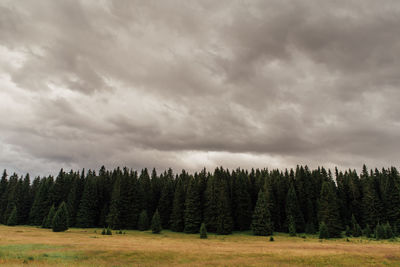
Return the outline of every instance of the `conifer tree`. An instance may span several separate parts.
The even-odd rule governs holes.
[[[267,202],[266,197],[264,192],[260,190],[258,196],[258,197],[254,211],[253,216],[252,225],[252,230],[254,234],[255,235],[264,236],[271,235],[272,233],[272,225],[271,218],[269,210],[267,206]]]
[[[215,180],[216,180],[214,176],[210,176],[207,182],[207,186],[205,192],[205,199],[204,216],[204,220],[208,231],[211,232],[216,232],[217,230],[217,219],[218,215],[217,198],[217,188]]]
[[[43,178],[40,182],[40,184],[37,192],[35,196],[34,200],[29,216],[29,220],[32,225],[38,225],[38,226],[42,224],[43,220],[48,214],[48,212],[51,206],[51,198],[50,200],[52,185],[53,187],[53,180],[52,176],[47,178]]]
[[[296,226],[294,218],[291,215],[289,218],[289,227],[288,225],[289,235],[292,236],[296,236]]]
[[[383,226],[384,225],[381,225],[378,221],[378,223],[375,229],[375,237],[377,240],[384,239],[385,239],[385,230]]]
[[[46,228],[51,229],[52,227],[53,218],[54,218],[56,211],[54,205],[52,205],[47,216],[45,217],[43,221],[42,228]]]
[[[231,234],[233,229],[233,221],[231,215],[230,201],[229,201],[226,182],[226,178],[223,169],[219,170],[217,169],[214,175],[217,176],[217,186],[218,190],[217,199],[217,209],[218,213],[217,222],[217,230],[216,228],[218,234],[223,235]]]
[[[293,184],[291,184],[287,195],[286,204],[286,212],[288,228],[292,222],[292,227],[294,226],[295,233],[296,232],[303,232],[305,223],[304,222],[304,218],[300,208],[299,204]]]
[[[364,235],[368,238],[370,238],[372,233],[370,226],[367,224],[365,229],[364,230]]]
[[[327,226],[323,221],[320,225],[319,230],[319,239],[328,239],[330,236],[329,231]]]
[[[238,170],[238,172],[233,175],[234,182],[233,187],[233,213],[235,221],[235,228],[242,231],[249,229],[251,223],[252,217],[252,207],[251,198],[247,188],[246,175],[243,171]]]
[[[152,218],[151,225],[151,229],[153,234],[158,234],[162,231],[161,224],[160,216],[158,210],[156,210]]]
[[[138,222],[138,228],[141,232],[142,231],[148,230],[149,226],[149,222],[147,212],[146,210],[143,210],[140,214]]]
[[[83,228],[95,227],[97,223],[98,209],[98,196],[96,183],[95,179],[90,172],[86,180],[82,197],[77,215],[76,222],[77,226]]]
[[[159,210],[162,227],[165,229],[169,229],[170,227],[170,218],[172,211],[173,202],[174,196],[174,192],[172,178],[172,173],[171,171],[171,176],[168,175],[165,177],[166,181],[165,181],[161,191],[161,194],[159,202],[158,210]]]
[[[107,224],[113,229],[119,229],[120,227],[120,201],[121,195],[120,197],[121,183],[121,178],[117,176],[116,182],[115,180],[114,184],[111,201],[109,210],[110,209],[109,213],[107,217]]]
[[[179,180],[176,187],[174,196],[172,212],[171,217],[171,230],[177,232],[182,232],[184,229],[184,213],[185,197],[185,193],[182,180]]]
[[[184,216],[185,214],[184,231],[186,233],[198,233],[201,222],[201,207],[200,196],[196,182],[193,178],[190,182],[187,194],[185,205],[185,211]]]
[[[15,205],[14,207],[8,218],[7,223],[8,226],[14,226],[18,224],[17,219],[17,209]]]
[[[202,239],[206,239],[208,238],[207,233],[206,227],[204,222],[203,224],[202,222],[200,229],[200,238]]]
[[[67,207],[65,203],[66,202],[62,202],[60,206],[58,207],[57,211],[54,216],[52,223],[52,228],[53,232],[62,232],[68,230],[68,217],[69,219]]]
[[[339,237],[341,233],[341,227],[339,211],[337,204],[337,201],[335,193],[332,188],[333,186],[331,182],[323,182],[320,195],[319,206],[319,221],[324,223],[328,229],[329,237]]]

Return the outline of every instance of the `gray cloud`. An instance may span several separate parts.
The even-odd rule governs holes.
[[[338,166],[342,168],[357,167],[366,162],[370,167],[396,165],[400,149],[399,105],[400,65],[400,4],[394,0],[380,1],[264,1],[161,1],[4,1],[0,3],[0,99],[0,167],[37,174],[45,174],[61,168],[96,168],[105,163],[108,167],[127,165],[131,167],[186,168],[192,170],[206,166],[212,168],[218,165],[229,167],[290,167],[296,164]]]

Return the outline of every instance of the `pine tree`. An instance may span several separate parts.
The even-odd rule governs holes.
[[[269,210],[267,206],[267,202],[266,197],[264,192],[260,190],[258,195],[258,199],[254,210],[252,224],[252,228],[254,235],[264,236],[271,235],[272,233],[272,225],[271,218]]]
[[[252,207],[251,198],[247,188],[246,175],[243,171],[238,170],[238,172],[232,173],[233,183],[234,181],[233,188],[233,203],[232,212],[234,216],[235,224],[235,229],[242,231],[249,229],[252,219]]]
[[[296,226],[294,218],[291,215],[289,218],[289,227],[288,225],[289,235],[292,236],[296,236]]]
[[[385,235],[384,233],[385,239],[389,239],[394,237],[393,231],[391,226],[390,225],[388,221],[384,226],[383,224],[384,231]]]
[[[160,216],[158,210],[156,210],[153,216],[151,223],[151,229],[153,234],[158,234],[162,231],[161,224]]]
[[[202,222],[200,229],[200,238],[202,239],[206,239],[208,238],[207,233],[206,227],[204,222],[203,224]]]
[[[372,233],[370,226],[367,224],[365,229],[364,230],[364,235],[368,238],[370,238]]]
[[[107,222],[109,226],[113,229],[119,229],[120,227],[120,200],[121,196],[120,195],[121,185],[121,181],[120,177],[117,177],[116,182],[115,180],[114,184],[111,201],[109,214],[108,214],[107,218]]]
[[[319,221],[325,223],[328,229],[329,237],[339,237],[341,233],[341,227],[339,211],[337,204],[337,199],[332,187],[335,186],[330,182],[323,182],[320,195],[319,206]]]
[[[319,239],[328,239],[330,236],[329,231],[327,226],[323,221],[320,225],[319,230]]]
[[[385,239],[385,230],[383,226],[379,223],[378,223],[375,229],[375,238],[378,239],[376,240]]]
[[[138,228],[141,232],[142,231],[148,230],[149,226],[149,222],[147,212],[146,210],[143,210],[140,214],[138,222]]]
[[[173,203],[174,195],[172,171],[171,169],[171,173],[165,175],[165,179],[166,179],[162,188],[159,203],[158,210],[159,210],[162,227],[165,229],[169,229],[170,227],[170,215],[171,217]]]
[[[288,228],[292,222],[292,227],[294,226],[295,233],[296,232],[300,232],[304,231],[304,224],[305,226],[304,219],[303,214],[302,214],[293,184],[290,185],[286,201],[286,212]]]
[[[352,225],[352,229],[351,230],[353,237],[358,237],[362,235],[361,228],[359,224],[357,222],[353,213],[351,221]]]
[[[179,180],[176,187],[174,196],[172,212],[171,217],[171,230],[177,232],[182,232],[184,229],[184,213],[185,197],[185,193],[182,180]]]
[[[86,180],[82,197],[77,215],[76,222],[77,226],[83,228],[95,227],[97,225],[98,207],[98,194],[97,190],[96,181],[92,174],[88,173]]]
[[[14,207],[8,218],[7,223],[8,226],[13,226],[17,225],[18,221],[17,223],[17,209],[15,205]]]
[[[46,228],[51,229],[52,227],[53,218],[54,218],[56,211],[54,205],[52,205],[47,216],[45,217],[43,221],[42,228]]]
[[[184,232],[187,233],[198,233],[201,222],[201,207],[200,196],[196,182],[193,178],[190,182],[187,194],[185,206],[185,215]]]
[[[52,226],[53,232],[62,232],[68,230],[68,219],[69,217],[67,207],[65,203],[66,202],[62,202],[60,206],[58,207],[57,211],[54,216],[52,223]]]

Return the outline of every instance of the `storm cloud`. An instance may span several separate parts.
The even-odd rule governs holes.
[[[220,165],[231,168],[242,167],[293,167],[297,164],[336,166],[340,168],[360,168],[364,162],[371,168],[397,165],[400,154],[400,5],[398,0],[320,1],[206,1],[70,1],[34,1],[0,0],[0,167],[21,173],[48,174],[62,168],[98,168],[103,164],[110,168],[120,165],[135,168],[149,167],[197,170],[203,167],[213,168]]]

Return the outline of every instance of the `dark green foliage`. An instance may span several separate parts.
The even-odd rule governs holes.
[[[289,231],[290,233],[290,225],[291,226],[295,228],[291,230],[295,232],[293,233],[305,231],[304,230],[304,218],[300,208],[299,204],[293,184],[289,187],[289,190],[287,196],[286,205],[286,209],[287,223]]]
[[[104,227],[101,233],[102,235],[106,235],[106,229]]]
[[[345,235],[346,237],[350,237],[352,233],[352,232],[349,226],[346,226],[345,231]]]
[[[176,232],[182,232],[184,229],[184,221],[185,199],[185,193],[182,180],[179,180],[176,187],[174,196],[172,212],[170,219],[171,219],[171,230],[175,231]]]
[[[260,190],[259,194],[258,195],[258,199],[254,210],[252,223],[251,227],[254,234],[255,235],[264,236],[271,235],[273,230],[272,229],[272,224],[271,219],[270,212],[267,206],[267,201],[266,196],[264,192]]]
[[[364,234],[367,238],[371,238],[372,232],[372,231],[369,225],[367,223],[366,227],[363,232],[364,232]]]
[[[92,175],[88,173],[85,184],[83,193],[82,198],[80,202],[78,213],[77,212],[76,224],[78,227],[85,228],[92,227],[97,225],[98,214],[98,193],[97,189],[96,180]]]
[[[112,235],[112,232],[110,227],[107,227],[106,231],[106,235]]]
[[[147,212],[148,211],[144,210],[140,213],[138,224],[138,228],[140,231],[144,231],[149,229],[149,221],[148,217]]]
[[[360,226],[357,222],[353,213],[351,221],[352,225],[351,234],[352,232],[353,237],[360,237],[362,235],[362,231]]]
[[[62,232],[68,230],[68,219],[69,217],[67,207],[65,203],[66,202],[62,202],[60,206],[58,207],[57,211],[54,216],[52,223],[52,228],[53,232]]]
[[[23,177],[16,174],[9,176],[5,170],[0,181],[0,223],[6,224],[16,207],[16,224],[42,225],[49,227],[48,219],[52,206],[56,207],[65,200],[67,206],[70,226],[87,227],[109,226],[115,229],[138,229],[139,213],[143,210],[153,213],[158,208],[163,229],[171,229],[175,231],[198,232],[201,221],[205,223],[208,231],[227,235],[234,230],[248,230],[251,223],[251,217],[257,203],[259,190],[264,190],[266,197],[266,206],[270,213],[271,226],[274,230],[294,233],[293,228],[297,232],[315,233],[317,226],[322,222],[326,223],[330,237],[339,236],[344,226],[348,225],[353,236],[361,236],[361,227],[375,229],[370,236],[381,227],[383,234],[379,235],[381,239],[398,235],[400,219],[400,176],[396,168],[369,171],[364,165],[360,176],[354,170],[340,171],[335,169],[335,182],[329,169],[319,168],[311,171],[305,166],[299,166],[294,170],[279,170],[253,169],[249,171],[238,169],[231,172],[221,167],[210,173],[204,169],[199,173],[191,175],[184,171],[174,177],[171,169],[158,175],[154,169],[150,176],[146,168],[139,172],[125,168],[108,171],[103,165],[97,174],[91,170],[87,173],[61,170],[55,180],[51,177],[37,177],[31,182],[28,174]],[[385,222],[378,227],[378,221]]]
[[[394,236],[392,228],[389,223],[388,221],[384,226],[383,224],[384,234],[385,239],[389,239],[394,238]]]
[[[292,216],[290,216],[289,221],[289,225],[288,227],[289,231],[289,235],[292,236],[296,236],[296,227],[295,222]]]
[[[319,214],[318,212],[319,221],[324,223],[328,229],[329,237],[340,237],[341,233],[341,227],[339,211],[337,204],[337,200],[336,195],[333,188],[335,184],[332,182],[323,182],[320,195],[319,206]]]
[[[153,234],[158,234],[162,231],[161,224],[160,216],[158,210],[156,210],[152,218],[151,225],[151,229]]]
[[[327,226],[323,221],[320,225],[319,230],[319,239],[328,239],[330,237],[329,230]]]
[[[121,206],[120,200],[121,180],[119,176],[114,183],[114,184],[111,201],[109,211],[106,222],[113,229],[119,229],[120,225],[120,204]]]
[[[200,229],[200,238],[202,239],[206,239],[208,238],[207,234],[207,230],[205,224],[206,223],[202,223]]]
[[[274,237],[272,236],[270,236],[269,240],[270,242],[274,242]]]
[[[238,170],[237,174],[236,172],[232,173],[233,190],[232,195],[233,193],[233,205],[232,209],[235,221],[234,224],[236,229],[241,231],[249,229],[252,218],[252,206],[251,199],[250,195],[248,191],[246,179],[247,179],[246,174],[242,171]]]
[[[158,208],[160,215],[162,227],[165,229],[169,229],[170,227],[170,218],[172,211],[173,201],[174,197],[173,176],[172,171],[173,170],[169,169],[169,172],[164,174],[164,184],[162,188],[159,203]]]
[[[15,205],[14,207],[8,218],[7,223],[8,226],[13,226],[17,225],[17,209]]]
[[[315,234],[316,232],[316,231],[315,227],[313,223],[307,223],[305,229],[305,233],[308,234]]]
[[[53,225],[52,226],[53,221],[56,211],[54,205],[52,205],[47,216],[45,217],[43,221],[42,228],[46,228],[51,229]]]
[[[187,233],[198,233],[201,222],[201,207],[200,196],[198,188],[197,183],[194,179],[192,179],[189,185],[185,205],[185,213],[184,232]]]
[[[385,230],[384,226],[379,223],[378,223],[375,229],[375,237],[377,240],[384,239],[385,239],[386,233],[385,235]]]

